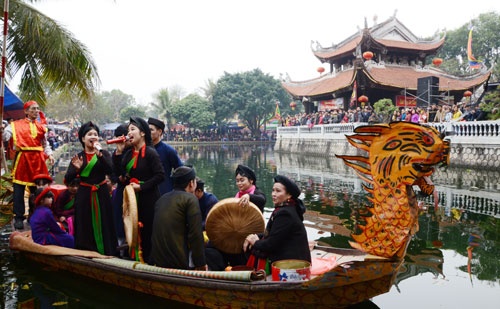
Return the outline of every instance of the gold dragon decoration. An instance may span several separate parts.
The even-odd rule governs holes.
[[[363,156],[335,155],[356,171],[359,177],[370,185],[363,185],[365,190],[370,194],[369,200],[373,203],[373,207],[368,207],[371,216],[366,218],[366,225],[358,224],[361,233],[351,235],[356,242],[350,242],[352,247],[370,254],[389,258],[395,256],[403,258],[411,236],[418,231],[418,206],[413,186],[418,185],[422,193],[429,195],[434,191],[434,185],[428,182],[430,176],[434,171],[434,166],[439,164],[448,166],[450,146],[449,141],[445,140],[437,130],[431,127],[408,122],[393,122],[391,123],[357,127],[353,135],[347,136],[349,143],[357,148],[368,152],[368,157]]]

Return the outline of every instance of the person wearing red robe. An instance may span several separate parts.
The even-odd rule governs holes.
[[[47,142],[45,137],[47,131],[45,118],[36,101],[28,101],[24,105],[25,118],[14,121],[6,127],[3,133],[3,140],[8,141],[12,138],[14,150],[16,151],[12,172],[14,197],[13,196],[14,214],[14,228],[19,229],[24,229],[25,209],[26,209],[24,195],[24,193],[27,185],[33,193],[36,188],[34,181],[36,175],[41,174],[49,174],[48,170],[46,160],[50,159],[50,164],[54,164],[54,159],[50,146]]]

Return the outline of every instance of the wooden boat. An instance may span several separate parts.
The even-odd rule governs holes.
[[[114,285],[167,299],[210,308],[288,308],[307,307],[322,308],[341,307],[357,303],[389,291],[402,261],[398,259],[387,259],[369,255],[354,249],[339,249],[323,247],[316,247],[311,253],[318,258],[326,258],[335,257],[337,266],[321,275],[313,276],[309,281],[272,281],[270,276],[265,277],[254,271],[237,271],[207,272],[160,268],[128,260],[104,257],[95,252],[63,248],[56,246],[42,246],[33,242],[29,232],[14,232],[10,239],[10,249],[19,251],[25,259],[48,266],[56,270],[65,271]]]
[[[28,232],[14,232],[10,239],[10,248],[20,252],[26,259],[52,267],[57,270],[66,271],[125,288],[175,301],[211,308],[298,308],[333,308],[338,308],[355,304],[389,291],[403,261],[411,236],[418,228],[418,208],[412,186],[418,184],[423,192],[430,194],[434,187],[423,180],[433,172],[431,166],[442,163],[447,163],[449,147],[436,130],[411,123],[398,123],[361,127],[356,128],[355,135],[348,137],[351,144],[368,152],[370,156],[339,156],[372,186],[364,188],[372,195],[373,207],[368,208],[372,215],[358,226],[360,233],[353,236],[352,249],[345,249],[315,246],[311,252],[313,259],[312,269],[315,269],[315,261],[336,261],[322,271],[315,271],[309,280],[293,281],[275,281],[258,271],[198,271],[161,268],[133,261],[106,257],[94,252],[63,248],[55,246],[43,246],[33,243]]]

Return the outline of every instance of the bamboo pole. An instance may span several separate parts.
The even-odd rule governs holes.
[[[4,0],[4,10],[3,19],[4,23],[3,30],[3,36],[2,57],[1,66],[0,89],[0,120],[3,120],[4,110],[5,86],[5,75],[7,59],[7,51],[6,53],[7,42],[9,10],[9,0]],[[3,137],[2,135],[0,145],[0,149],[2,165],[4,169],[4,173],[8,173],[8,169],[4,149]],[[2,189],[2,185],[0,181],[0,192]],[[3,129],[2,134],[3,136]]]

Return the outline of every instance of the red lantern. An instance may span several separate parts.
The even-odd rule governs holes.
[[[443,242],[439,240],[434,240],[433,242],[432,240],[432,245],[436,248],[441,248],[443,246]]]
[[[432,60],[433,66],[434,64],[437,68],[438,67],[442,64],[443,60],[442,58],[435,58]]]
[[[463,95],[465,96],[463,97],[468,97],[472,96],[472,92],[468,90],[466,91],[465,91]]]
[[[323,67],[318,67],[317,69],[317,73],[318,71],[321,75],[325,70],[325,68]]]
[[[364,95],[363,95],[359,97],[358,96],[358,101],[362,103],[364,103],[368,102],[368,97]]]
[[[374,55],[373,52],[369,51],[365,51],[367,52],[364,52],[362,56],[363,56],[363,58],[367,60],[371,60],[372,59]]]
[[[291,106],[292,110],[295,110],[295,108],[297,105],[297,103],[293,101],[290,103],[290,108]]]

